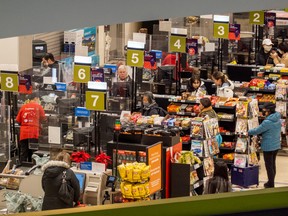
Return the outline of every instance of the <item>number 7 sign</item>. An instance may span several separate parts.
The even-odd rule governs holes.
[[[106,94],[105,92],[87,91],[86,92],[86,109],[90,110],[99,111],[105,111],[106,107]]]

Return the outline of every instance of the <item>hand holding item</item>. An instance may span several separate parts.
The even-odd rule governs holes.
[[[277,52],[275,50],[273,53],[273,50],[270,54],[270,57],[273,59],[277,58],[278,56]]]

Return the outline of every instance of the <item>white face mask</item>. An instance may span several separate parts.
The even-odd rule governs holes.
[[[264,51],[268,53],[268,51],[269,53],[272,48],[272,46],[264,45],[263,44]]]

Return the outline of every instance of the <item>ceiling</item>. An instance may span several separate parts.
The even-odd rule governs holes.
[[[0,38],[54,31],[65,30],[90,26],[95,26],[113,24],[127,22],[131,22],[169,18],[201,15],[210,14],[217,14],[233,12],[239,12],[268,9],[276,9],[287,8],[288,4],[287,0],[242,0],[238,1],[228,0],[179,0],[175,1],[169,0],[81,0],[0,0]]]

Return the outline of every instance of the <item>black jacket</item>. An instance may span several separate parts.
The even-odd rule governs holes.
[[[42,187],[45,193],[42,208],[42,210],[47,210],[67,208],[71,208],[73,207],[73,203],[68,204],[64,203],[61,199],[58,198],[58,192],[60,187],[62,183],[62,175],[64,170],[66,170],[66,178],[67,182],[71,185],[74,190],[74,202],[78,202],[80,195],[80,188],[79,183],[74,173],[70,168],[69,170],[69,166],[67,163],[60,161],[49,161],[49,162],[45,164],[42,168],[44,172],[42,179]]]
[[[147,107],[143,107],[142,114],[144,116],[148,116],[157,115],[159,114],[159,110],[160,110],[158,105],[157,103],[153,103],[151,104]]]
[[[263,47],[259,52],[256,57],[255,64],[258,65],[262,65],[264,66],[268,64],[272,64],[274,65],[273,59],[270,56],[270,52],[266,53],[265,54]]]

